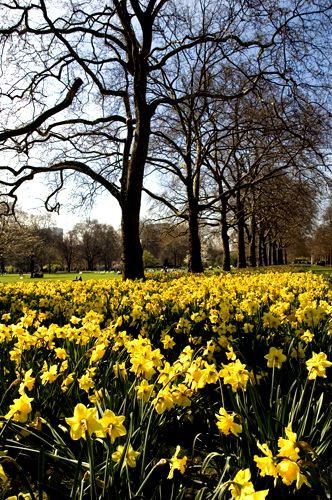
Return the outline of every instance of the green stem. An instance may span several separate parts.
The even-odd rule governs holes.
[[[141,475],[141,480],[142,480],[144,472],[145,458],[146,454],[147,444],[152,417],[154,410],[155,409],[151,408],[148,422],[147,427],[145,432],[144,443],[142,453]]]
[[[136,497],[139,495],[143,488],[146,483],[155,469],[161,465],[163,465],[163,461],[164,459],[161,460],[157,462],[159,463],[155,464],[147,475],[142,483],[141,483],[139,488],[135,494],[134,497]],[[165,462],[166,464],[166,459]]]
[[[271,388],[270,395],[269,404],[270,408],[272,408],[273,396],[274,389],[275,371],[275,360],[273,361],[272,376]]]
[[[308,404],[307,405],[305,415],[303,420],[301,423],[298,433],[301,435],[303,435],[305,430],[309,414],[313,397],[314,392],[317,379],[314,379]]]
[[[89,468],[90,478],[89,476],[90,484],[90,498],[91,500],[95,500],[97,497],[96,483],[95,479],[94,468],[94,461],[93,446],[93,442],[88,432],[86,432],[86,437],[88,453],[89,464]]]

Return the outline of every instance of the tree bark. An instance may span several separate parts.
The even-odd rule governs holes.
[[[263,265],[266,266],[267,266],[269,261],[268,260],[267,248],[266,239],[267,238],[263,237]]]
[[[140,218],[141,200],[143,184],[144,170],[148,152],[151,130],[150,126],[152,113],[146,102],[147,82],[148,67],[144,54],[140,54],[139,63],[136,70],[134,87],[135,89],[135,110],[136,122],[132,148],[130,158],[123,168],[123,173],[121,183],[121,198],[122,220],[121,224],[122,232],[122,252],[123,274],[123,279],[144,279],[144,274],[143,251],[140,239]]]
[[[30,277],[32,278],[34,277],[35,269],[35,257],[34,255],[30,255]]]
[[[224,253],[223,264],[223,270],[230,271],[231,260],[230,255],[230,250],[228,230],[227,215],[227,200],[224,198],[222,198],[221,205],[221,235]]]
[[[245,214],[243,204],[241,199],[240,191],[237,192],[237,219],[238,247],[238,268],[246,268],[246,261],[245,238]]]
[[[189,260],[188,271],[194,273],[200,273],[204,271],[201,255],[201,246],[199,233],[198,216],[198,210],[193,206],[192,202],[189,206],[189,253],[190,251]]]
[[[271,266],[272,264],[272,242],[270,238],[269,239],[269,244],[268,261],[268,265]]]
[[[251,230],[250,251],[250,264],[252,267],[256,267],[257,265],[256,250],[256,230],[257,228],[256,223],[255,214],[252,214],[251,221]]]
[[[258,253],[259,265],[261,268],[264,264],[263,249],[265,242],[264,243],[264,238],[263,231],[260,230],[259,232],[258,249]]]
[[[272,245],[272,261],[273,265],[277,265],[278,264],[277,253],[277,247],[276,242],[273,242]]]
[[[122,234],[122,251],[123,273],[123,279],[144,279],[143,252],[140,240],[139,227],[139,209],[137,209],[137,200],[135,204],[132,200],[128,200],[122,211],[122,220],[121,224]]]

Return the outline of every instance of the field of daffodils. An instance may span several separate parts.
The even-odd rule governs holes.
[[[292,498],[331,499],[331,472],[329,457],[331,446],[331,388],[327,376],[331,373],[332,291],[324,278],[308,273],[274,273],[199,275],[158,274],[145,281],[34,282],[0,285],[0,498],[9,500],[114,499],[179,500],[224,499],[251,500]]]

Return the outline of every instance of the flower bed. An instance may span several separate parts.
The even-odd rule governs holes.
[[[149,499],[202,498],[282,498],[294,495],[310,495],[325,499],[329,486],[327,451],[330,444],[331,409],[326,371],[331,366],[332,294],[323,278],[307,273],[245,274],[238,275],[186,276],[157,275],[146,282],[99,281],[14,284],[0,286],[0,312],[1,386],[0,497],[5,498],[21,494],[20,498],[144,498]]]

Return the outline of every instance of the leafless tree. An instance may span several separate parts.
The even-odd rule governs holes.
[[[6,203],[15,202],[20,186],[38,175],[47,173],[56,175],[57,183],[45,201],[49,210],[59,210],[57,195],[68,178],[77,182],[77,176],[85,176],[90,194],[102,187],[116,198],[122,210],[122,247],[124,278],[140,278],[144,276],[139,228],[142,189],[151,132],[156,112],[187,101],[196,97],[183,86],[178,71],[178,62],[190,57],[195,48],[201,46],[215,48],[220,64],[216,66],[220,75],[213,75],[218,84],[212,92],[199,90],[197,95],[219,99],[224,102],[238,99],[254,90],[261,79],[269,79],[289,92],[302,85],[313,95],[318,79],[321,89],[328,59],[323,39],[331,14],[331,7],[327,0],[292,0],[288,3],[232,0],[221,5],[219,1],[177,2],[170,0],[113,0],[107,5],[98,1],[59,2],[57,8],[48,0],[16,1],[10,3],[0,2],[2,17],[0,32],[2,46],[1,105],[4,129],[0,134],[2,150],[1,182]],[[226,64],[243,77],[235,88],[219,71],[220,65]],[[169,81],[177,91],[173,96],[169,91]]]

